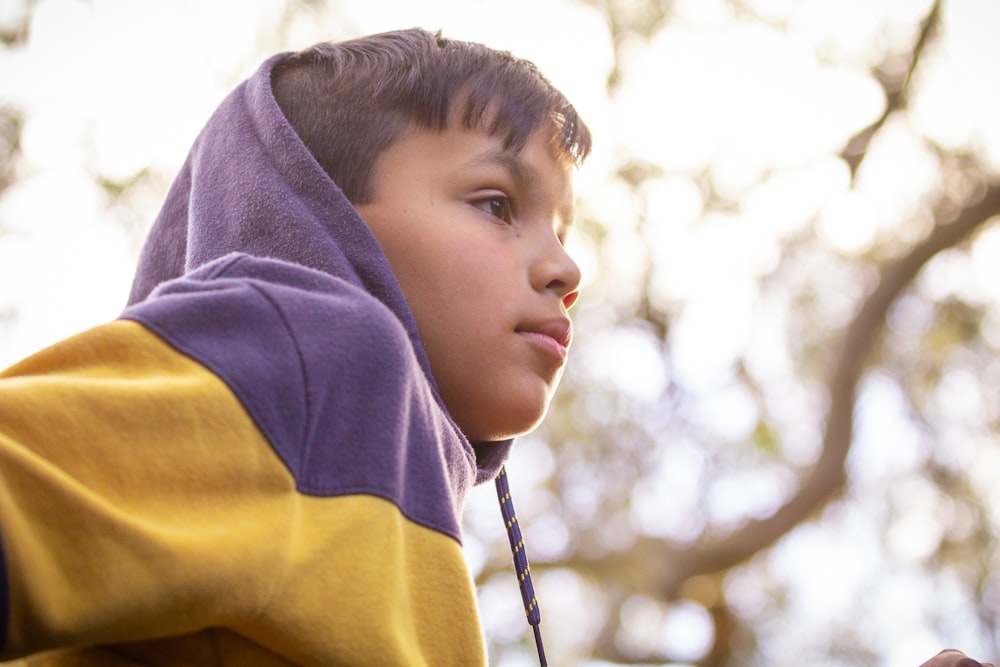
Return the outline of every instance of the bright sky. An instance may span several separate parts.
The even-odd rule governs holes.
[[[929,0],[755,0],[760,16],[787,17],[787,32],[734,19],[724,0],[678,0],[678,17],[645,48],[628,48],[627,75],[615,101],[604,96],[613,56],[602,16],[570,0],[375,0],[334,3],[336,18],[316,9],[301,10],[284,26],[281,0],[39,0],[32,15],[30,42],[24,50],[0,52],[0,103],[18,106],[25,114],[18,182],[0,197],[0,368],[73,332],[116,317],[126,299],[139,242],[197,132],[219,101],[267,55],[320,41],[416,25],[513,51],[534,61],[575,103],[596,134],[596,152],[578,179],[583,209],[610,227],[604,251],[611,260],[611,275],[597,275],[594,249],[576,247],[590,298],[623,298],[634,285],[636,257],[651,256],[658,262],[654,294],[687,304],[671,335],[671,361],[679,379],[693,388],[716,393],[720,377],[751,340],[761,343],[750,356],[765,373],[789,370],[773,329],[761,336],[763,308],[753,280],[774,268],[781,242],[820,212],[818,228],[830,245],[849,255],[866,250],[877,234],[895,230],[936,175],[918,133],[927,133],[944,146],[976,148],[1000,172],[1000,86],[991,85],[1000,64],[1000,1],[952,0],[946,3],[945,37],[925,71],[912,120],[889,126],[863,187],[850,191],[847,168],[829,155],[882,112],[881,91],[865,74],[887,49],[910,43],[914,19],[926,13]],[[625,329],[589,342],[595,372],[638,398],[658,396],[666,371],[642,333]],[[1000,229],[984,232],[958,285],[1000,302]],[[642,237],[635,232],[641,203],[606,174],[627,158],[651,162],[665,171],[641,191],[648,223]],[[695,174],[708,168],[724,195],[743,201],[739,212],[705,218]],[[864,556],[838,577],[810,582],[812,599],[836,604],[846,582],[870,576]],[[94,177],[125,181],[145,167],[157,174],[151,186],[130,191],[127,200],[111,207]],[[784,545],[778,558],[797,559],[801,550],[839,554],[829,538],[806,531]],[[723,394],[701,418],[718,422],[747,408],[745,397]],[[714,501],[721,513],[747,506],[738,480],[731,480],[732,491],[721,481]],[[892,664],[912,665],[927,657],[922,643],[902,644]],[[897,425],[864,422],[857,457],[876,456],[863,441]],[[893,537],[899,549],[920,552],[920,523]],[[726,422],[735,441],[755,422],[751,413]],[[24,2],[0,0],[0,23],[15,19]],[[892,405],[892,391],[876,382],[865,390]],[[855,556],[878,546],[864,536],[851,550]],[[682,629],[698,619],[678,613],[669,627]],[[761,507],[778,500],[761,488]],[[876,460],[873,465],[906,466],[906,461]]]
[[[29,46],[17,52],[0,52],[0,103],[14,104],[25,111],[20,179],[0,202],[0,314],[17,317],[10,326],[0,325],[0,367],[71,333],[116,316],[125,301],[137,251],[135,230],[151,223],[168,183],[164,181],[157,190],[132,193],[127,205],[107,210],[105,196],[94,183],[94,175],[121,182],[148,166],[168,179],[178,168],[201,125],[225,94],[272,52],[301,48],[317,41],[418,25],[511,50],[536,61],[590,118],[600,117],[603,80],[610,63],[608,40],[598,14],[561,2],[391,2],[337,3],[336,21],[313,11],[299,12],[287,28],[288,44],[276,27],[284,3],[272,0],[180,0],[41,0],[33,11]],[[17,16],[18,1],[1,0],[0,21]],[[134,228],[132,236],[123,233],[123,219]]]

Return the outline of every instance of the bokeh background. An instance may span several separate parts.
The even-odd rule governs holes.
[[[198,130],[224,95],[270,53],[414,24],[511,51],[535,61],[575,103],[596,135],[596,151],[578,176],[581,219],[570,246],[587,275],[576,314],[578,337],[560,395],[543,427],[518,443],[508,467],[540,599],[552,665],[917,665],[945,646],[957,646],[985,660],[1000,657],[997,530],[1000,507],[1000,137],[1000,2],[991,0],[228,0],[0,0],[0,367],[84,328],[112,319],[123,307],[141,240]],[[493,664],[508,667],[535,664],[495,499],[488,485],[473,492],[466,513],[467,557],[477,579]]]

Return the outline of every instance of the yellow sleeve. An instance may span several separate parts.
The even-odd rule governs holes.
[[[186,633],[205,625],[207,612],[214,616],[263,606],[268,597],[267,580],[247,581],[232,576],[241,570],[225,566],[234,551],[260,571],[273,571],[281,558],[282,515],[291,510],[294,484],[224,384],[192,360],[176,353],[136,323],[120,321],[77,336],[28,359],[0,375],[0,521],[9,590],[5,656],[84,641],[93,644],[144,638],[155,623],[157,635]],[[263,495],[276,501],[260,502]]]

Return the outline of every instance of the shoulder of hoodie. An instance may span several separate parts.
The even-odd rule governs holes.
[[[365,492],[386,495],[379,481],[333,479],[324,470],[344,468],[332,461],[312,460],[320,454],[315,439],[358,443],[358,456],[371,457],[373,446],[387,446],[418,438],[438,453],[425,461],[430,468],[439,468],[441,455],[462,459],[461,469],[475,464],[470,448],[439,407],[433,389],[422,371],[404,327],[391,310],[359,286],[328,274],[279,260],[233,253],[158,287],[148,299],[127,309],[120,317],[140,323],[182,353],[204,365],[229,386],[294,475],[301,492],[319,495]],[[397,452],[383,451],[375,458],[395,458]]]
[[[281,260],[232,253],[158,286],[147,300],[129,307],[119,317],[140,323],[182,353],[203,364],[230,386],[254,417],[263,417],[265,431],[271,426],[266,414],[268,401],[281,400],[285,414],[296,413],[312,399],[320,385],[365,380],[365,385],[379,385],[378,373],[385,370],[398,377],[400,366],[409,366],[414,356],[403,325],[386,306],[359,286],[317,270]],[[254,396],[265,392],[268,398]]]

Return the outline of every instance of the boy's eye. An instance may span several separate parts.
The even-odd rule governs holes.
[[[493,217],[509,222],[513,219],[511,202],[508,197],[500,195],[493,195],[473,202],[473,205]]]

